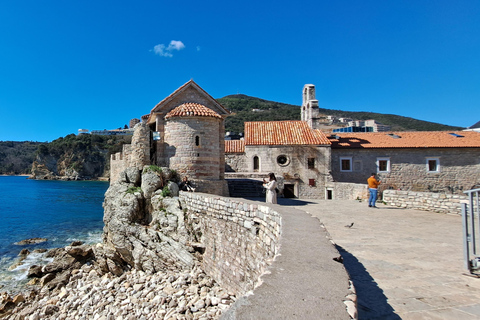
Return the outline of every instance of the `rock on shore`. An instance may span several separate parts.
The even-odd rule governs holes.
[[[12,298],[4,296],[0,304],[5,309],[0,314],[0,318],[17,320],[24,319],[100,319],[104,320],[131,319],[215,319],[234,302],[235,296],[220,287],[196,265],[191,270],[182,272],[172,271],[161,272],[149,275],[142,271],[133,270],[123,273],[120,277],[107,272],[102,276],[94,266],[85,264],[79,269],[73,270],[70,280],[66,285],[50,291],[46,285],[37,292],[32,292],[27,295],[18,295]]]
[[[216,319],[235,299],[234,294],[225,291],[201,270],[201,236],[196,218],[186,216],[178,199],[167,195],[178,195],[178,185],[170,181],[175,174],[167,168],[145,167],[142,172],[134,167],[126,169],[117,183],[111,185],[105,194],[103,243],[92,246],[76,242],[64,248],[51,249],[46,255],[54,260],[45,266],[31,266],[28,275],[32,280],[28,283],[34,287],[30,292],[11,297],[7,294],[0,295],[0,318],[20,320],[55,319],[92,319],[96,320],[143,319]],[[22,255],[29,255],[26,250]]]

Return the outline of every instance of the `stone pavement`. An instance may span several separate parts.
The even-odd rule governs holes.
[[[469,276],[463,261],[462,227],[461,216],[390,207],[377,203],[378,209],[368,207],[366,201],[278,199],[281,205],[294,207],[308,212],[319,219],[324,226],[340,252],[357,292],[359,319],[480,319],[480,279]],[[354,223],[351,229],[344,226]]]

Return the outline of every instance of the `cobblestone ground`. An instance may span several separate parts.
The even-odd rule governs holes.
[[[480,319],[480,279],[469,276],[464,268],[462,237],[462,225],[460,216],[390,207],[377,203],[378,209],[368,207],[366,201],[304,200],[279,199],[280,204],[306,211],[318,218],[325,227],[343,257],[345,266],[349,272],[357,291],[359,319]],[[345,227],[353,224],[351,228]]]

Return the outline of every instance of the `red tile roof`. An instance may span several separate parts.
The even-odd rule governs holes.
[[[168,96],[161,101],[152,108],[149,115],[150,116],[149,121],[149,123],[154,120],[153,114],[155,113],[157,108],[158,108],[162,105],[167,103],[183,91],[188,87],[192,87],[197,89],[198,90],[206,96],[211,99],[214,104],[224,113],[228,115],[230,112],[224,107],[215,99],[202,88],[194,81],[190,80],[184,84],[177,89]]]
[[[329,145],[331,144],[323,132],[316,130],[310,128],[306,122],[300,121],[264,121],[260,122],[245,122],[245,145]]]
[[[243,140],[225,140],[225,153],[244,153],[245,151],[245,141]]]
[[[166,114],[165,119],[168,119],[174,117],[200,116],[208,117],[223,118],[219,114],[212,110],[200,104],[196,103],[185,103],[175,108]]]
[[[340,139],[330,138],[333,148],[457,148],[480,147],[480,133],[471,131],[419,131],[417,132],[386,132],[364,133],[333,133],[332,138],[335,134]],[[454,135],[462,136],[460,138]]]

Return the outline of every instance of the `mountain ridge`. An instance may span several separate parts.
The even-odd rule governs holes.
[[[216,99],[220,103],[227,109],[231,111],[232,115],[226,118],[225,127],[225,131],[238,132],[243,132],[243,122],[250,121],[269,121],[292,120],[300,120],[300,112],[301,106],[272,101],[267,100],[242,94],[235,94]],[[387,114],[364,111],[346,111],[331,109],[319,108],[320,114],[338,117],[352,118],[354,120],[365,120],[374,119],[381,124],[391,126],[391,131],[432,131],[461,130],[465,128],[456,126],[452,126],[393,114]]]

